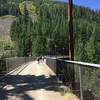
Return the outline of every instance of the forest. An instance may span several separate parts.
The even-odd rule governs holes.
[[[28,1],[21,0],[15,1],[17,0],[1,0],[0,7],[1,7],[0,12],[0,16],[9,15],[17,16],[16,17],[16,19],[13,23],[11,29],[11,35],[12,41],[16,44],[16,48],[17,56],[27,56],[31,55],[35,56],[40,55],[66,55],[68,51],[68,31],[67,12],[67,4],[63,3],[56,2],[49,0],[37,0],[39,1],[33,0]],[[100,28],[99,30],[100,22],[100,11],[94,11],[88,8],[86,8],[79,6],[74,5],[73,11],[74,23],[74,59],[77,60],[85,61],[89,62],[100,63],[100,33]]]
[[[27,56],[31,55],[35,56],[40,55],[65,55],[67,54],[68,46],[68,31],[67,12],[67,4],[56,2],[54,2],[50,0],[46,1],[47,0],[36,2],[35,0],[31,0],[30,3],[28,1],[26,5],[25,1],[22,5],[23,5],[21,9],[19,5],[18,7],[17,5],[17,12],[15,15],[17,16],[16,21],[13,22],[11,30],[11,36],[13,41],[16,41],[17,47],[18,47],[17,52],[18,56]],[[100,28],[99,30],[100,22],[100,11],[94,11],[88,8],[86,8],[79,6],[74,6],[73,14],[74,16],[74,59],[88,62],[100,63]],[[32,4],[33,4],[30,9],[30,5],[28,4]],[[36,16],[34,17],[33,18],[29,16]],[[35,8],[36,9],[31,9],[33,8]],[[34,13],[29,13],[32,12]]]
[[[14,49],[15,48],[13,55],[9,55],[12,56],[18,56],[20,57],[25,56],[23,57],[29,56],[48,55],[57,55],[55,56],[63,55],[67,55],[68,53],[68,29],[67,12],[68,8],[67,4],[63,3],[60,3],[56,1],[55,2],[50,0],[27,0],[29,1],[23,0],[0,0],[0,16],[11,15],[16,17],[12,24],[10,33],[12,42],[14,43],[14,47],[10,44],[6,46],[2,47],[0,43],[0,48]],[[80,6],[74,5],[73,10],[73,14],[74,40],[74,60],[79,61],[94,63],[100,64],[100,11],[96,11]],[[92,87],[94,83],[93,84],[92,80],[88,83],[87,81],[87,88],[88,86]],[[100,93],[96,91],[96,87],[95,89],[93,88],[98,97]],[[91,74],[91,75],[94,74],[91,70],[89,70]],[[97,73],[100,73],[100,71],[97,71]],[[8,56],[3,56],[6,57]]]

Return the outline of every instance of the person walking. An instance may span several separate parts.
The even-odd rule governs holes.
[[[37,57],[38,65],[40,62],[40,57]]]

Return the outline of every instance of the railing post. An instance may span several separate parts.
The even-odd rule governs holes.
[[[8,61],[9,60],[5,59],[6,65],[6,73],[8,73]]]
[[[79,75],[80,87],[80,99],[83,100],[83,93],[82,80],[82,69],[80,65],[79,68]]]

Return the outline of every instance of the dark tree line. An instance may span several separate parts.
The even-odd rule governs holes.
[[[19,2],[23,1],[21,0],[0,0],[0,16],[7,15],[11,15],[18,16],[20,13],[19,6]]]

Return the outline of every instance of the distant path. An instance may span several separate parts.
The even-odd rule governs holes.
[[[5,80],[7,83],[7,85],[1,90],[0,91],[0,100],[64,100],[62,95],[61,94],[55,87],[55,86],[59,86],[58,81],[57,83],[57,79],[54,72],[44,63],[40,63],[39,65],[36,61],[29,63],[29,65],[28,65],[23,69],[25,70],[17,71],[8,76]],[[19,68],[18,70],[20,70]]]

